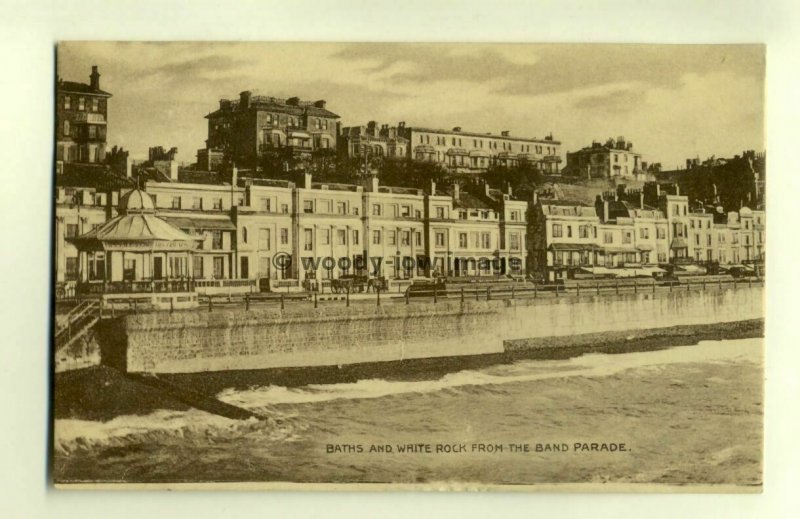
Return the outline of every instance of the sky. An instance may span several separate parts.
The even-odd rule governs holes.
[[[88,82],[92,64],[100,67],[102,89],[114,94],[109,104],[108,143],[128,149],[134,158],[146,158],[149,146],[179,147],[178,160],[190,163],[208,135],[205,115],[216,109],[220,98],[236,99],[243,89],[262,95],[327,101],[327,108],[341,116],[342,126],[364,125],[371,120],[393,125],[402,120],[408,125],[496,133],[509,129],[512,135],[541,138],[551,133],[562,143],[562,154],[612,137],[625,136],[647,162],[661,162],[665,170],[684,164],[687,157],[729,157],[748,149],[764,150],[764,46],[754,45],[468,44],[318,43],[208,43],[61,42],[57,50],[57,75],[66,80]]]

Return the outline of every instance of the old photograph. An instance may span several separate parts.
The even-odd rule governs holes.
[[[763,483],[764,323],[766,237],[765,45],[155,42],[60,41],[55,48],[52,217],[51,478],[58,488],[229,488],[371,490],[405,489],[648,492],[761,492]]]

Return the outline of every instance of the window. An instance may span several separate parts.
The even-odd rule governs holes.
[[[343,215],[347,214],[347,207],[345,202],[337,202],[336,207],[337,205],[337,214]]]
[[[97,98],[92,98],[92,106],[91,110],[94,112],[97,112],[99,108],[99,102]]]
[[[582,225],[580,226],[579,227],[579,238],[588,238],[589,236],[589,226],[587,225]]]
[[[380,244],[381,242],[381,231],[379,230],[374,230],[372,236],[372,243],[375,244]]]
[[[439,219],[444,219],[445,217],[445,208],[443,207],[436,207],[436,218]]]
[[[270,229],[263,228],[259,230],[259,241],[258,246],[260,250],[271,250],[271,242]]]
[[[435,245],[438,247],[444,247],[445,245],[445,233],[443,232],[436,232],[435,235]]]
[[[213,200],[213,209],[216,210],[222,210],[223,206],[223,203],[222,198],[218,198]]]
[[[303,203],[303,211],[308,214],[314,212],[313,207],[313,201],[311,200],[304,200]]]
[[[387,238],[387,245],[396,245],[396,231],[388,231],[386,232]]]
[[[700,236],[699,234],[695,234],[695,238],[696,246],[700,246]]]
[[[563,233],[561,224],[553,224],[552,229],[552,234],[554,238],[562,237]]]
[[[510,212],[510,220],[513,221],[520,221],[520,212],[515,210]]]
[[[261,211],[266,212],[271,212],[271,200],[268,198],[262,198],[261,201]]]
[[[76,224],[66,224],[66,237],[69,238],[76,237],[78,234],[78,225]]]
[[[352,244],[354,245],[358,245],[359,243],[359,231],[357,230],[353,230],[352,237]]]
[[[65,279],[69,281],[73,281],[78,279],[78,257],[67,257],[66,262]]]
[[[313,250],[313,229],[304,229],[304,250],[309,251]]]
[[[281,212],[284,214],[288,214],[289,212],[289,208],[288,204],[281,204]]]
[[[463,249],[468,247],[467,237],[467,233],[459,233],[459,247]]]
[[[133,281],[136,277],[136,259],[125,259],[123,265],[123,280],[128,281]]]
[[[321,212],[327,214],[333,213],[332,212],[332,201],[330,200],[322,200],[318,202],[321,204]]]
[[[707,246],[712,246],[712,237],[709,233],[709,235],[707,235]]]
[[[410,241],[411,235],[410,231],[402,231],[401,234],[401,245],[406,246],[410,245]]]
[[[603,237],[604,243],[609,244],[613,243],[613,234],[610,232],[604,232]]]
[[[70,110],[71,108],[71,97],[69,96],[65,96],[64,99],[64,103],[63,105],[65,110]]]
[[[657,229],[657,239],[665,239],[666,237],[665,229],[662,227]]]
[[[192,209],[201,210],[202,210],[202,198],[198,197],[194,197],[193,200],[192,205]]]
[[[97,130],[96,126],[92,125],[89,125],[88,128],[88,137],[91,138],[95,138],[97,134]]]
[[[520,238],[518,233],[511,233],[509,236],[509,248],[512,250],[519,250],[520,248]]]
[[[214,279],[222,279],[224,276],[224,257],[213,257],[213,275]]]
[[[173,196],[171,200],[171,208],[174,209],[180,209],[181,207],[181,198],[178,196]]]
[[[69,136],[70,134],[70,124],[68,120],[66,120],[65,119],[64,124],[63,132],[65,136]]]
[[[203,256],[193,256],[193,277],[197,279],[201,279],[204,277],[203,272]]]
[[[280,242],[283,246],[284,245],[288,244],[288,237],[289,231],[288,233],[288,228],[281,228],[280,231]]]
[[[483,249],[490,249],[491,247],[491,237],[490,233],[482,233],[481,238],[481,244]]]
[[[678,205],[677,204],[673,206],[673,215],[678,216],[680,215],[680,210]]]
[[[242,241],[245,245],[247,243],[248,239],[248,234],[247,229],[248,228],[244,227],[242,229]]]
[[[622,239],[623,244],[630,244],[632,241],[632,233],[627,231],[623,233],[623,241]]]
[[[649,239],[649,229],[647,228],[641,228],[640,231],[640,238],[643,239]]]
[[[411,214],[411,210],[410,206],[404,205],[401,208],[401,216],[404,217],[409,217]]]
[[[418,246],[422,246],[422,233],[420,232],[415,232],[415,245]]]
[[[572,236],[572,227],[573,226],[569,225],[566,227],[567,231],[567,237],[571,238]]]
[[[372,207],[372,215],[376,216],[380,216],[381,214],[381,208],[380,204],[373,204]]]
[[[328,229],[320,229],[319,232],[319,238],[321,245],[330,245],[330,230]]]
[[[78,110],[82,111],[85,110],[85,101],[83,97],[79,97],[78,100]]]
[[[214,230],[212,233],[212,249],[218,250],[223,248],[223,238],[222,231]]]
[[[169,267],[169,276],[175,278],[187,277],[187,258],[183,257],[170,257],[168,265]]]
[[[338,230],[337,231],[337,243],[340,245],[346,245],[346,230],[340,229]]]
[[[465,211],[459,211],[459,218],[462,219],[466,220],[467,218],[467,212]]]
[[[666,263],[666,253],[658,253],[658,262],[661,263]]]

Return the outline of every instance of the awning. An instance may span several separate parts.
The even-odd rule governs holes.
[[[468,153],[465,149],[461,148],[451,148],[447,150],[446,154],[449,155],[455,155],[464,156],[468,155]]]
[[[435,153],[435,148],[434,150],[433,146],[427,145],[419,145],[414,148],[415,153]]]
[[[232,221],[227,217],[217,218],[187,217],[169,217],[167,216],[163,218],[173,225],[181,229],[204,230],[229,230],[234,231],[236,228]]]
[[[557,251],[598,251],[602,248],[594,244],[568,243],[552,243],[549,247],[550,250]]]
[[[665,273],[666,271],[658,267],[652,266],[654,267],[643,267],[635,269],[638,275],[650,276],[657,273]]]
[[[622,268],[618,268],[613,270],[613,274],[614,273],[619,277],[625,278],[626,277],[633,277],[637,276],[637,270],[635,269]]]
[[[678,265],[678,268],[683,271],[687,272],[700,273],[705,273],[706,269],[702,267],[695,265]]]
[[[674,249],[683,248],[688,248],[688,245],[684,239],[679,237],[675,237],[672,241],[670,247],[670,248]]]
[[[653,246],[649,244],[638,244],[636,248],[641,251],[651,251],[653,250]]]
[[[472,150],[469,152],[469,156],[474,157],[483,157],[487,158],[491,156],[490,155],[489,153],[483,150]]]
[[[625,253],[634,253],[638,252],[636,248],[630,247],[605,247],[601,249],[606,253],[612,253],[616,254]]]
[[[604,267],[598,266],[593,267],[583,267],[580,269],[589,273],[597,275],[615,275],[614,270]]]
[[[290,131],[289,136],[291,138],[293,138],[310,139],[311,137],[308,133],[299,131]]]

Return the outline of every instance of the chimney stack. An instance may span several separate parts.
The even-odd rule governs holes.
[[[534,206],[537,205],[538,201],[538,195],[536,191],[534,190],[532,195],[532,199]]]
[[[508,130],[502,130],[501,132],[501,136],[505,137],[509,137],[510,135],[510,131]]]
[[[235,164],[232,164],[231,177],[231,185],[232,187],[236,187],[238,183],[238,169]]]
[[[98,66],[93,64],[92,68],[92,72],[90,76],[90,86],[92,90],[100,90],[100,75],[98,71]]]
[[[512,187],[510,183],[511,182],[507,183],[507,194],[510,196],[508,197],[512,196]]]
[[[644,209],[644,198],[645,200],[644,192],[642,191],[640,191],[639,196],[639,201],[640,209]]]
[[[603,221],[604,223],[608,221],[609,219],[609,201],[604,199],[603,204]]]
[[[368,190],[371,192],[375,193],[379,191],[379,181],[378,176],[373,174],[369,177],[368,184]]]
[[[483,183],[484,189],[484,195],[488,198],[490,195],[490,187],[488,183],[484,181]]]
[[[169,176],[171,181],[176,182],[178,181],[178,162],[175,160],[171,160],[168,162],[169,168]]]
[[[675,184],[675,190],[676,196],[680,196],[680,188],[678,184]]]
[[[460,186],[458,183],[454,183],[456,184],[453,184],[453,199],[457,201],[460,199]]]

